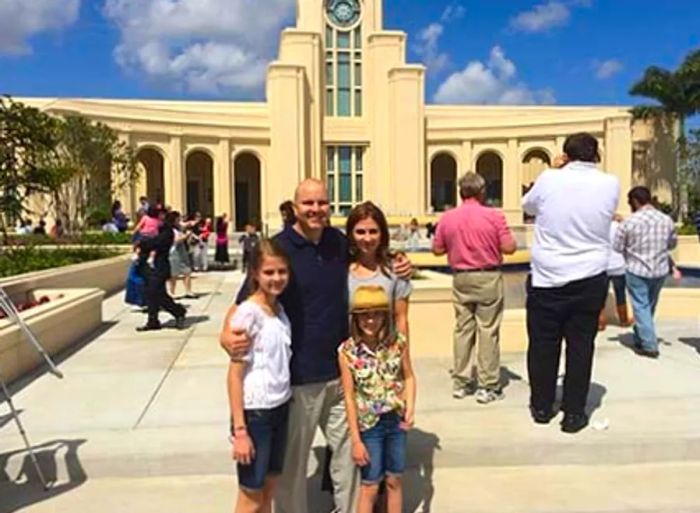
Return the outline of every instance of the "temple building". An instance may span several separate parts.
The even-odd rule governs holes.
[[[327,182],[334,214],[342,217],[354,204],[371,198],[392,218],[428,218],[458,203],[457,177],[470,169],[485,176],[489,203],[502,209],[511,224],[524,224],[520,201],[522,192],[555,157],[569,134],[587,130],[601,142],[603,168],[618,175],[625,190],[633,183],[649,183],[663,199],[669,196],[674,159],[672,136],[652,124],[634,122],[627,107],[426,105],[424,66],[406,62],[406,33],[384,29],[382,0],[297,0],[296,26],[282,31],[278,59],[268,65],[265,103],[241,102],[28,98],[18,100],[54,113],[77,113],[110,125],[136,150],[142,171],[140,181],[120,198],[132,212],[141,194],[184,212],[200,211],[206,215],[230,214],[238,230],[249,220],[275,229],[280,225],[278,205],[292,196],[296,184],[305,177],[317,177]]]

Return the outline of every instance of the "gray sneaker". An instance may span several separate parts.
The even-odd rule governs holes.
[[[476,401],[481,404],[486,404],[500,400],[504,398],[504,393],[500,390],[482,389],[478,389],[475,395]]]
[[[452,396],[456,399],[463,399],[468,396],[474,394],[476,389],[473,382],[467,382],[454,380],[453,385],[453,391]]]

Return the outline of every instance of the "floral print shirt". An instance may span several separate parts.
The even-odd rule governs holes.
[[[381,344],[373,351],[361,342],[357,342],[351,338],[339,347],[339,352],[345,356],[351,374],[353,378],[360,431],[369,430],[377,424],[381,415],[394,411],[402,415],[405,409],[405,402],[403,397],[404,387],[401,359],[407,343],[405,336],[399,333],[393,342]]]

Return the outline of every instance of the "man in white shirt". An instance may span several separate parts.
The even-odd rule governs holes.
[[[617,178],[596,168],[596,163],[600,161],[597,140],[588,133],[580,133],[568,137],[563,148],[565,156],[562,169],[545,170],[522,201],[525,213],[536,217],[534,242],[531,253],[531,273],[527,286],[528,371],[531,389],[530,410],[535,423],[548,423],[554,416],[553,406],[555,398],[562,339],[566,339],[566,368],[562,409],[565,415],[561,424],[562,432],[576,433],[588,425],[585,407],[589,389],[598,317],[606,298],[608,285],[606,271],[611,248],[609,238],[611,221],[619,200],[620,186]]]

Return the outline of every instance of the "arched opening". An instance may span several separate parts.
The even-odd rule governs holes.
[[[457,164],[454,158],[449,154],[445,153],[441,153],[432,158],[430,169],[430,186],[431,196],[430,203],[433,212],[443,212],[457,205]]]
[[[484,153],[477,159],[476,172],[482,176],[486,182],[486,202],[489,206],[498,207],[502,207],[503,201],[503,163],[502,159],[497,153],[489,151]]]
[[[150,204],[154,205],[163,203],[165,199],[164,174],[164,159],[160,152],[151,148],[144,148],[137,153],[137,159],[138,163],[141,167],[141,172],[145,179],[146,186],[145,195],[148,199]]]
[[[545,151],[539,149],[535,149],[526,153],[522,161],[522,184],[524,188],[529,188],[537,179],[542,172],[543,171],[551,167],[551,160],[549,156]]]
[[[251,153],[246,152],[239,155],[235,158],[234,165],[234,179],[235,189],[234,193],[235,201],[235,222],[237,231],[242,231],[247,223],[252,224],[260,228],[261,222],[261,163],[257,156]]]
[[[203,217],[214,217],[213,192],[213,160],[208,154],[202,151],[194,151],[186,158],[186,182],[187,214],[192,214],[199,211]]]

